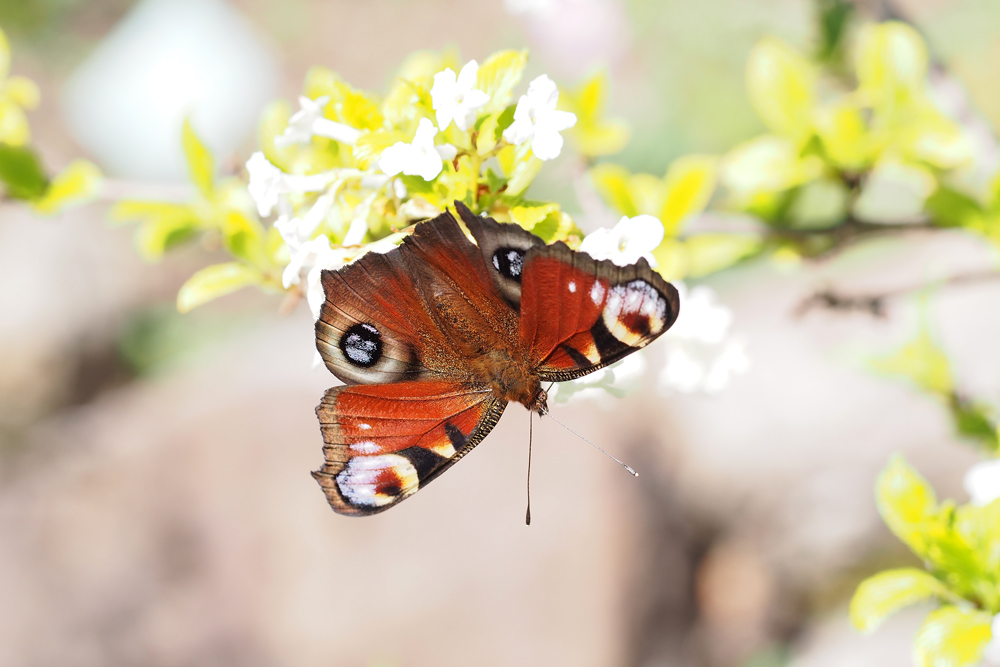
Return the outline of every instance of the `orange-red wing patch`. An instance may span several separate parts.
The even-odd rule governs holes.
[[[340,514],[365,515],[382,511],[413,494],[471,450],[494,426],[506,406],[505,402],[496,400],[489,389],[444,382],[412,382],[381,385],[362,385],[329,389],[317,409],[324,440],[325,465],[313,474],[323,488],[332,507]]]
[[[642,348],[667,330],[676,319],[680,307],[676,289],[651,269],[645,259],[632,266],[618,266],[608,261],[598,261],[583,253],[574,252],[562,243],[551,246],[531,249],[526,256],[522,286],[520,335],[522,344],[527,347],[543,381],[563,381],[580,377],[620,359],[635,350]]]

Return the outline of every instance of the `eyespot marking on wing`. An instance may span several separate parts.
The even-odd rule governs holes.
[[[350,459],[342,470],[336,475],[336,483],[343,497],[355,505],[379,507],[392,503],[405,491],[412,492],[418,488],[419,482],[417,470],[407,457],[396,454],[386,454],[377,456],[358,456]]]
[[[671,319],[672,315],[668,301],[657,289],[644,280],[636,279],[624,284],[616,285],[610,288],[602,315],[604,325],[613,337],[626,345],[635,345],[644,339],[660,334]]]
[[[518,283],[522,281],[522,274],[525,251],[517,248],[507,247],[501,247],[494,252],[492,258],[492,263],[494,267],[501,275]]]
[[[383,348],[381,333],[372,325],[367,323],[355,323],[340,337],[339,346],[345,357],[351,364],[364,368],[371,368],[382,358]]]

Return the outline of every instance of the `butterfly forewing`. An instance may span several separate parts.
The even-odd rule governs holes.
[[[470,451],[495,425],[506,404],[496,400],[488,389],[441,382],[413,382],[393,384],[338,387],[328,390],[317,410],[324,438],[325,465],[313,474],[323,488],[330,503],[337,512],[350,515],[367,515],[385,510],[416,492]]]
[[[618,266],[609,261],[598,261],[585,254],[572,251],[562,243],[531,250],[526,257],[522,290],[521,342],[533,353],[542,381],[564,381],[580,377],[618,360],[647,345],[668,329],[676,319],[679,309],[677,290],[651,269],[644,259],[631,266]]]

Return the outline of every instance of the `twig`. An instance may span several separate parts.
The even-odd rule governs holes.
[[[793,312],[796,317],[801,317],[814,309],[825,309],[845,313],[854,311],[869,314],[874,317],[883,318],[887,315],[886,302],[891,299],[924,289],[930,285],[927,284],[905,286],[878,293],[853,295],[841,293],[830,287],[818,290],[801,301]],[[979,271],[959,274],[929,284],[942,287],[966,285],[1000,279],[1000,272],[993,270],[983,270]]]

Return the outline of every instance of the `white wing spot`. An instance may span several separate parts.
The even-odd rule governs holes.
[[[571,293],[575,293],[577,288],[575,281],[570,281],[568,284],[568,288]]]
[[[374,441],[364,441],[351,444],[350,446],[351,450],[361,454],[373,454],[379,452],[380,448]]]
[[[359,423],[356,425],[358,429],[363,430],[369,430],[372,428],[370,424],[364,423]]]
[[[595,306],[599,306],[602,304],[606,291],[602,282],[598,280],[593,285],[590,292],[590,297]]]

